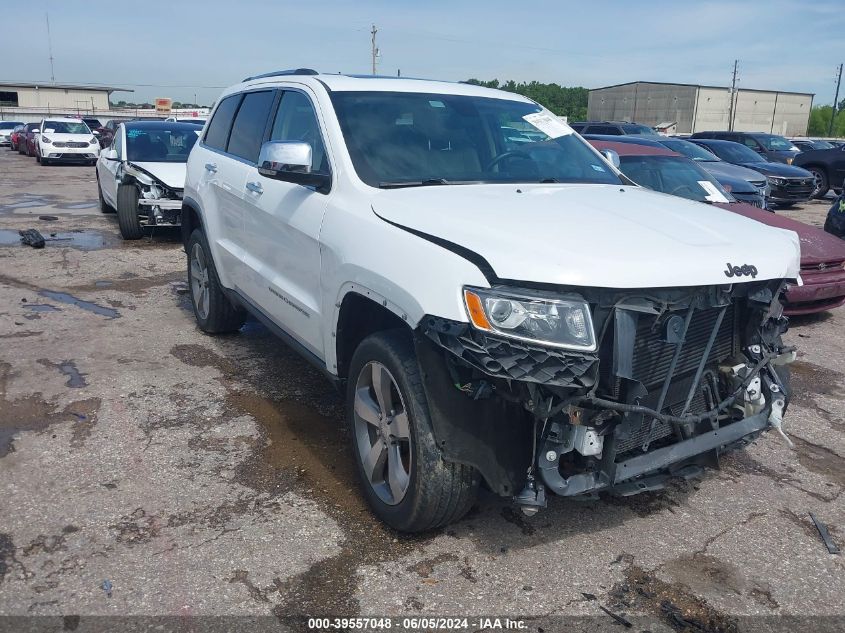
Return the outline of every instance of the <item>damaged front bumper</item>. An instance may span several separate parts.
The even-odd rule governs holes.
[[[498,337],[476,331],[468,325],[431,317],[424,319],[417,346],[430,405],[435,436],[445,458],[476,466],[493,491],[512,497],[525,508],[545,505],[545,490],[564,496],[594,495],[602,491],[627,495],[663,487],[670,478],[695,476],[708,466],[717,466],[720,452],[747,443],[770,426],[782,433],[781,420],[788,403],[789,386],[781,367],[794,357],[794,351],[784,347],[780,336],[788,326],[778,299],[785,285],[779,282],[759,282],[725,287],[647,291],[633,297],[621,291],[596,291],[588,300],[592,306],[595,331],[601,333],[596,353],[571,352]]]

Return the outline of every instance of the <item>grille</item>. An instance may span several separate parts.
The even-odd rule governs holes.
[[[831,272],[840,272],[845,266],[845,260],[837,260],[831,261],[813,264],[801,264],[801,271],[810,273]]]
[[[738,201],[760,208],[765,208],[765,202],[763,196],[759,194],[741,194],[733,193],[733,195]]]
[[[781,193],[785,193],[791,197],[799,197],[810,196],[815,189],[815,184],[812,178],[806,179],[790,179],[786,180],[786,184],[781,186],[780,189]]]

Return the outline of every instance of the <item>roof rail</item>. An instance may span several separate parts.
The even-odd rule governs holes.
[[[291,75],[318,75],[319,73],[315,70],[307,68],[300,68],[296,69],[289,69],[270,72],[248,77],[242,80],[244,82],[269,77]]]

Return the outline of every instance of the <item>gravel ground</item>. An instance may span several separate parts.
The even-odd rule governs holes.
[[[793,371],[796,394],[786,423],[796,449],[769,433],[746,450],[723,457],[721,469],[658,493],[585,502],[553,498],[546,510],[527,520],[506,501],[485,494],[467,518],[447,529],[412,538],[394,533],[372,519],[358,494],[342,422],[342,401],[329,384],[258,324],[250,321],[238,335],[213,339],[197,331],[185,292],[184,255],[176,232],[162,232],[133,244],[120,241],[114,215],[99,213],[93,167],[46,166],[0,149],[0,615],[57,617],[50,630],[94,630],[97,616],[169,616],[181,623],[237,622],[236,631],[247,625],[308,628],[289,616],[472,615],[468,629],[490,628],[475,615],[520,616],[529,630],[622,630],[600,606],[633,621],[635,630],[680,631],[686,618],[703,631],[800,630],[813,615],[812,630],[842,630],[845,624],[843,559],[828,553],[807,515],[812,510],[845,547],[844,309],[794,320],[787,339],[801,349]],[[17,230],[32,227],[55,236],[42,251],[18,245]],[[814,202],[786,213],[820,225],[829,203]],[[20,630],[40,620],[0,618],[0,630]],[[240,616],[239,620],[202,620],[204,616]],[[111,630],[131,630],[138,618]]]

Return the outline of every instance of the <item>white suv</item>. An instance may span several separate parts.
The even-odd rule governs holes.
[[[794,233],[771,228],[715,207],[634,187],[614,166],[612,152],[603,157],[551,113],[526,97],[458,83],[330,75],[302,69],[252,77],[224,92],[188,161],[182,218],[193,307],[200,328],[209,333],[235,332],[251,312],[347,391],[349,432],[364,494],[377,516],[396,529],[417,532],[459,519],[470,507],[480,484],[514,500],[528,515],[544,505],[547,490],[560,495],[630,494],[662,487],[671,476],[695,476],[723,450],[746,442],[771,425],[779,430],[789,391],[787,364],[795,354],[780,341],[787,324],[779,300],[786,283],[799,279],[799,241]]]
[[[49,118],[41,120],[40,133],[36,134],[36,155],[38,162],[42,165],[47,165],[54,162],[79,162],[94,165],[99,155],[99,142],[85,122],[80,119],[72,118]]]

